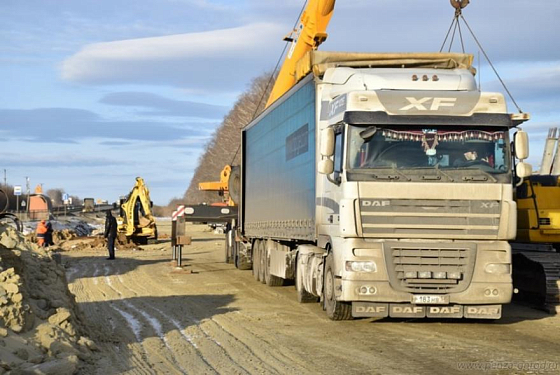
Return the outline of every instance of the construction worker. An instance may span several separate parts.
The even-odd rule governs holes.
[[[44,247],[46,246],[46,237],[48,229],[45,220],[41,220],[37,225],[36,231],[37,243],[39,246]]]
[[[104,236],[107,240],[107,246],[109,254],[108,260],[115,260],[114,246],[117,232],[117,223],[115,217],[113,217],[110,210],[107,210],[106,215],[105,229]]]
[[[52,246],[54,245],[53,238],[53,232],[54,232],[52,224],[49,220],[46,224],[47,231],[45,235],[45,246],[47,247]]]

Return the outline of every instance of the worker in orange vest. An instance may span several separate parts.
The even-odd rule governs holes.
[[[46,247],[46,237],[48,229],[45,220],[41,220],[38,224],[36,230],[37,244],[42,247]]]

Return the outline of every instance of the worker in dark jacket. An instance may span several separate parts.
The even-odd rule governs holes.
[[[52,246],[54,245],[53,238],[53,232],[54,232],[52,224],[49,220],[46,224],[47,232],[46,230],[45,237],[45,246],[47,247]]]
[[[115,217],[113,217],[110,210],[108,210],[106,217],[104,237],[107,238],[107,245],[109,253],[107,260],[111,260],[115,259],[114,245],[117,233],[117,223]]]

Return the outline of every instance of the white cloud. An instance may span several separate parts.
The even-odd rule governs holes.
[[[99,84],[126,83],[140,84],[144,83],[184,85],[197,87],[210,81],[217,83],[212,75],[204,76],[205,70],[209,73],[208,69],[215,71],[217,77],[225,79],[227,76],[235,78],[240,73],[245,81],[256,74],[252,68],[263,62],[263,52],[269,49],[270,41],[279,39],[285,28],[271,23],[256,23],[240,27],[203,32],[90,44],[62,63],[62,77],[67,80],[77,82]],[[222,84],[230,84],[221,80]]]

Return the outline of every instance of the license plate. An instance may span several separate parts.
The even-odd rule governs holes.
[[[445,295],[413,295],[412,298],[412,303],[415,304],[449,304],[449,296]]]

